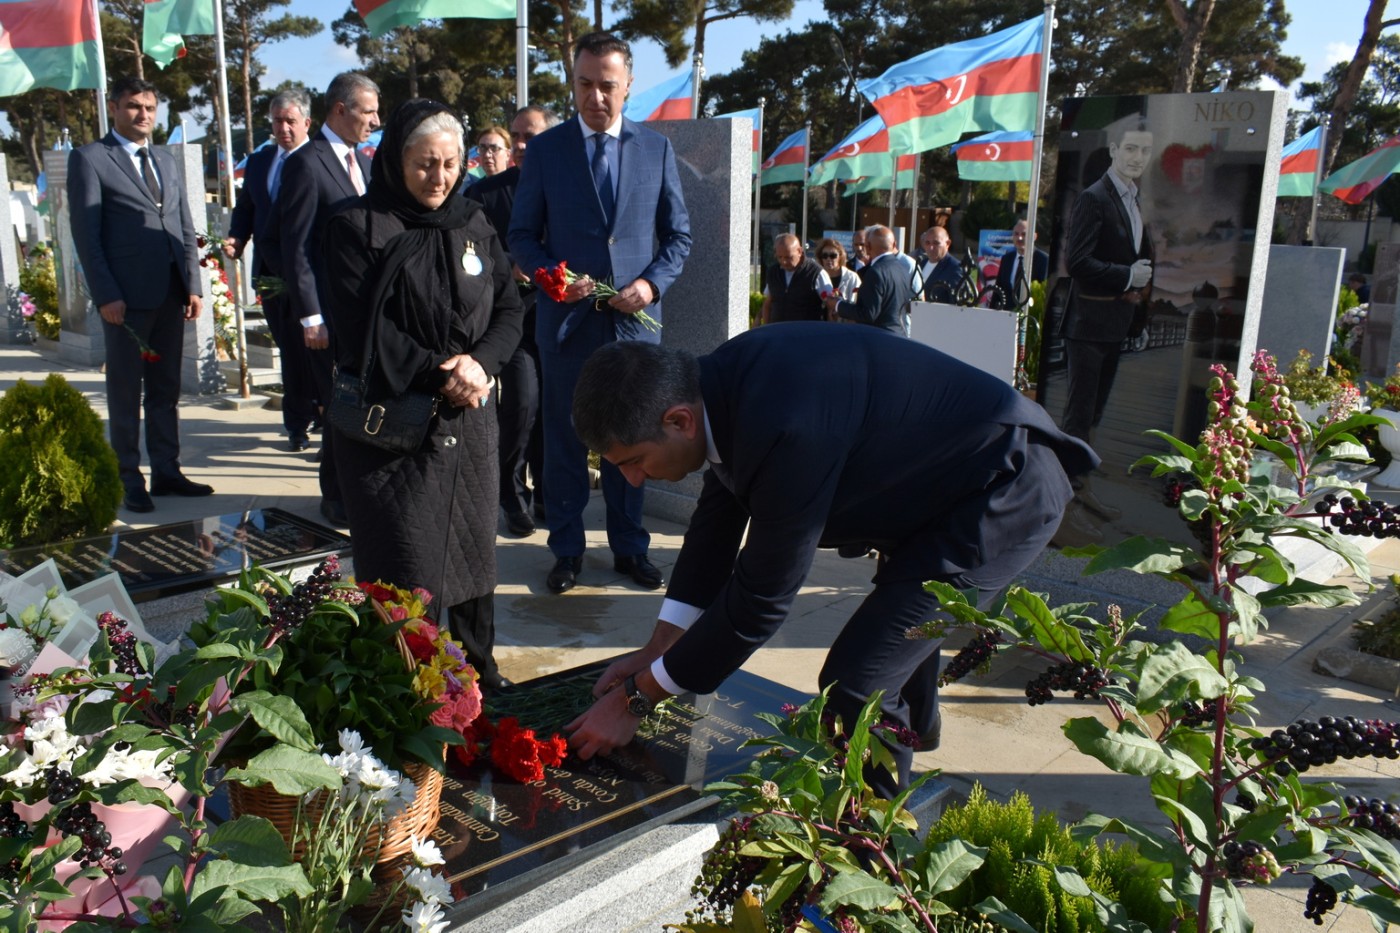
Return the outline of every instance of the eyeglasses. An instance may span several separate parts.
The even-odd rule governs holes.
[[[819,254],[819,258],[825,260],[833,260],[839,258],[839,254],[835,252],[823,252]]]
[[[482,154],[493,153],[499,153],[507,151],[506,146],[496,145],[478,145],[478,152]]]

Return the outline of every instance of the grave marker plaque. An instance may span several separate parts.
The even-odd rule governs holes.
[[[659,824],[677,821],[713,803],[700,792],[705,784],[743,770],[755,750],[739,748],[747,739],[772,735],[774,728],[756,717],[759,712],[779,713],[783,704],[805,702],[809,697],[741,670],[726,681],[720,692],[700,697],[689,694],[676,698],[666,717],[647,721],[633,744],[585,762],[570,755],[559,768],[546,768],[542,780],[526,784],[511,779],[485,761],[465,768],[451,760],[442,795],[442,818],[433,837],[445,855],[444,873],[460,906],[454,919],[474,917],[546,879],[603,853]],[[516,685],[487,699],[504,714],[520,710],[522,723],[546,737],[588,705],[585,695],[610,661],[604,661]],[[561,694],[578,698],[573,707],[532,718],[524,713],[534,698]]]
[[[138,602],[205,588],[232,577],[253,564],[275,569],[349,551],[350,537],[326,527],[272,507],[135,530],[114,531],[107,534],[51,544],[0,551],[0,570],[17,575],[52,558],[67,588],[72,589],[116,571],[129,594]]]

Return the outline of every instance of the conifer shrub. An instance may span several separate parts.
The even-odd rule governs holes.
[[[40,386],[20,380],[0,398],[0,462],[6,466],[0,473],[0,547],[7,548],[53,542],[102,532],[114,521],[123,493],[117,459],[106,438],[102,423],[82,394],[58,374],[51,374]]]

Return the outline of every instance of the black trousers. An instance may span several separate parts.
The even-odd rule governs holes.
[[[321,454],[318,477],[323,500],[335,502],[343,502],[344,496],[340,487],[333,449],[335,433],[328,425],[322,429]],[[314,350],[308,348],[306,352],[314,385],[316,405],[322,407],[329,403],[335,358],[333,348]]]
[[[1067,354],[1068,394],[1062,419],[1062,428],[1067,434],[1088,442],[1091,428],[1099,424],[1115,378],[1121,352],[1122,341],[1110,342],[1084,340],[1067,338],[1065,342]]]
[[[110,443],[117,455],[122,484],[129,491],[146,488],[140,468],[141,412],[145,415],[145,445],[152,475],[170,477],[180,473],[180,450],[178,410],[186,322],[183,315],[187,292],[176,268],[170,265],[171,284],[165,300],[154,309],[126,309],[124,326],[103,322]],[[159,357],[156,361],[144,360],[133,332]]]
[[[499,375],[501,404],[498,409],[499,428],[500,504],[508,514],[528,511],[533,501],[543,502],[542,484],[543,470],[543,425],[539,415],[540,393],[540,371],[537,352],[533,347],[520,346],[516,350]],[[526,479],[527,466],[534,483],[533,493]]]
[[[448,609],[448,621],[452,636],[463,645],[467,657],[481,676],[488,677],[496,674],[498,669],[493,656],[494,642],[494,594],[490,593],[455,605]]]
[[[285,430],[290,437],[307,435],[309,424],[317,417],[317,390],[300,321],[293,315],[286,296],[264,296],[262,303],[263,311],[273,338],[279,350],[283,388],[282,418]]]

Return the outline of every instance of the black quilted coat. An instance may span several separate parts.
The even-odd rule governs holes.
[[[338,435],[333,448],[349,517],[356,578],[408,587],[422,586],[434,595],[434,605],[441,610],[494,591],[497,576],[495,550],[499,482],[496,395],[482,408],[455,408],[443,400],[428,439],[418,454],[403,457]],[[413,280],[400,300],[419,308],[441,305],[441,313],[450,316],[449,346],[412,375],[411,387],[435,392],[444,380],[436,365],[455,353],[469,352],[491,376],[497,375],[520,341],[521,310],[508,259],[485,215],[474,205],[466,227],[448,231],[451,261],[436,269],[436,280]],[[333,218],[327,232],[325,257],[338,363],[358,372],[357,359],[362,352],[369,298],[375,283],[368,280],[385,244],[405,228],[396,216],[374,210],[364,201]],[[469,245],[483,267],[480,275],[467,275],[460,260]]]

